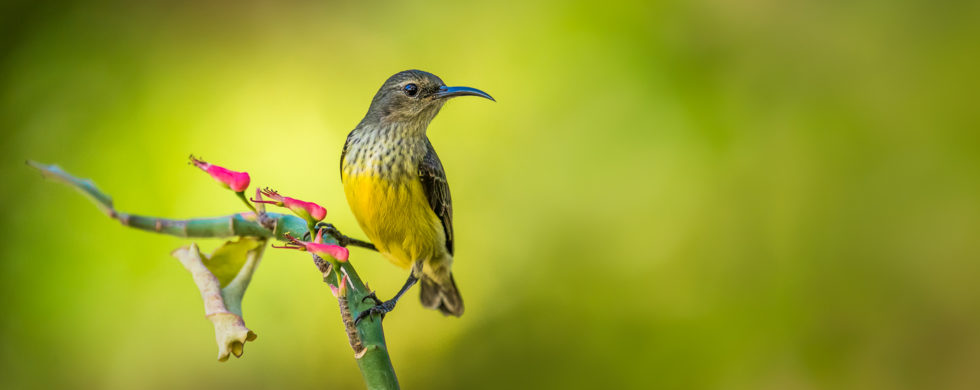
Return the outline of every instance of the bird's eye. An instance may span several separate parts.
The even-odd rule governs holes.
[[[418,87],[415,83],[411,83],[406,85],[405,84],[404,90],[405,94],[410,97],[414,97],[418,92]]]

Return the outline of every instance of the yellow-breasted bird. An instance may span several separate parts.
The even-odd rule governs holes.
[[[451,195],[443,166],[426,134],[426,128],[448,99],[459,96],[477,96],[495,100],[483,91],[467,87],[447,87],[439,77],[425,71],[407,70],[391,76],[382,86],[374,97],[366,115],[348,136],[341,158],[341,176],[348,202],[362,229],[379,252],[396,265],[411,271],[406,283],[391,300],[381,302],[375,298],[377,305],[359,314],[357,322],[372,314],[383,314],[392,310],[400,297],[417,282],[421,280],[420,295],[423,306],[456,316],[462,315],[464,306],[452,274],[454,239]],[[351,240],[333,230],[338,239]]]

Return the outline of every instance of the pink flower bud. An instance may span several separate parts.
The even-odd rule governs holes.
[[[310,252],[322,257],[327,257],[335,259],[342,262],[346,262],[349,258],[349,252],[346,248],[332,244],[325,244],[318,242],[307,242],[298,240],[287,233],[285,236],[291,243],[283,246],[272,246],[276,248],[293,249]],[[322,241],[322,228],[318,234],[317,241]]]
[[[211,177],[218,181],[224,186],[236,192],[243,192],[248,186],[250,182],[250,178],[248,172],[240,172],[232,171],[223,167],[211,164],[191,156],[191,161],[194,165],[208,173]]]
[[[307,251],[314,253],[321,257],[331,257],[342,262],[346,262],[349,257],[349,252],[346,248],[332,244],[326,244],[306,243]]]
[[[325,218],[327,212],[325,208],[313,202],[308,202],[293,198],[280,195],[276,191],[266,188],[261,193],[273,200],[262,200],[260,196],[259,199],[252,199],[253,202],[260,203],[265,203],[287,208],[297,215],[306,219],[318,222]]]
[[[345,274],[342,278],[339,286],[335,286],[331,284],[327,284],[330,288],[333,295],[338,298],[346,296],[348,281],[348,276]]]
[[[326,209],[316,203],[303,201],[288,197],[283,197],[283,203],[285,207],[297,214],[303,214],[304,212],[310,215],[315,221],[320,221],[325,217],[327,213]]]
[[[312,244],[319,245],[329,249],[324,250],[332,257],[340,261],[347,261],[349,256],[349,250],[343,247],[338,245],[328,244],[323,244],[323,239],[324,229],[320,228]]]

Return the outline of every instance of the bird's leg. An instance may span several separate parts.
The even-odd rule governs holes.
[[[413,275],[410,275],[408,279],[399,292],[391,299],[380,303],[359,313],[355,321],[355,325],[359,324],[360,321],[374,314],[379,314],[383,316],[387,313],[393,310],[401,296],[413,286],[419,279]],[[365,297],[364,299],[373,299],[377,302],[378,298],[372,294]]]
[[[374,314],[379,314],[383,316],[387,313],[393,310],[397,302],[405,292],[406,293],[419,279],[414,269],[413,271],[399,292],[391,299],[387,301],[381,302],[370,308],[359,313],[355,321],[355,325],[365,318]],[[370,298],[376,300],[374,301],[379,302],[378,298],[372,293],[361,300]],[[420,272],[421,267],[419,266],[414,268],[418,268]],[[421,261],[416,264],[421,265]]]
[[[321,222],[316,225],[317,230],[322,228],[324,232],[330,235],[336,239],[339,245],[345,247],[349,245],[352,245],[376,251],[378,250],[372,243],[360,240],[344,235],[336,228],[332,224]]]

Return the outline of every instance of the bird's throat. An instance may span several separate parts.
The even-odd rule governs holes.
[[[343,175],[366,175],[379,176],[390,181],[394,184],[414,177],[417,164],[426,151],[425,126],[415,123],[396,122],[388,124],[379,124],[375,126],[360,126],[352,132],[348,145],[348,149],[343,162]]]

